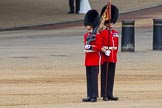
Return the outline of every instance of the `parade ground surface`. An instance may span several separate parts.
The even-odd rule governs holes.
[[[86,103],[82,102],[82,98],[86,97],[86,83],[84,62],[83,41],[83,34],[85,33],[85,29],[82,25],[78,26],[54,29],[36,29],[26,30],[4,31],[0,31],[0,108],[162,108],[162,51],[152,51],[153,38],[152,18],[161,18],[161,8],[157,7],[147,11],[143,10],[139,12],[125,14],[120,16],[119,22],[115,26],[121,36],[121,20],[121,19],[128,18],[133,18],[136,20],[135,31],[135,52],[121,52],[121,44],[119,47],[118,60],[115,79],[114,96],[120,97],[119,101],[103,101],[101,97],[98,98],[98,102],[94,103]],[[100,73],[99,75],[99,92],[100,90]],[[120,45],[121,43],[121,37],[120,38]]]

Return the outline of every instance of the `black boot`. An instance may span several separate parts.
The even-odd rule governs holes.
[[[114,101],[118,101],[120,99],[117,97],[112,96],[107,98],[109,99],[107,100]]]
[[[104,102],[105,101],[109,101],[109,98],[107,97],[103,97]]]
[[[91,97],[90,102],[97,102],[97,98],[95,97],[96,98],[92,98]]]
[[[85,102],[90,102],[91,100],[91,98],[89,97],[85,98],[83,98],[82,101]]]

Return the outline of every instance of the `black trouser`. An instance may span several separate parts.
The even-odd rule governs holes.
[[[69,0],[70,12],[74,12],[74,4],[74,0]],[[76,11],[75,12],[78,13],[80,9],[80,0],[75,0]]]
[[[98,97],[98,77],[99,67],[97,66],[86,66],[86,72],[87,86],[87,97],[95,98]]]
[[[107,62],[103,62],[105,63],[101,65],[101,97],[109,97],[113,96],[113,91],[114,81],[115,73],[116,63]]]

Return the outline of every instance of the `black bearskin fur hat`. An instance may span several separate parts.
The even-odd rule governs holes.
[[[118,18],[119,12],[118,8],[114,5],[111,4],[111,18],[110,23],[116,24],[114,23],[116,23]],[[107,8],[107,5],[106,5],[102,8],[100,16],[101,18],[103,14],[104,13],[106,8]],[[109,19],[108,21],[105,21],[105,23],[109,23]]]
[[[99,26],[100,20],[100,18],[99,13],[95,10],[89,10],[86,14],[84,20],[84,25],[87,26],[88,25],[93,27],[94,28],[98,26]]]

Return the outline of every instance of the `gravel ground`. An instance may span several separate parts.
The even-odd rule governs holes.
[[[71,27],[65,29],[49,30],[33,30],[11,31],[6,31],[0,32],[0,108],[108,108],[162,108],[162,75],[161,70],[162,60],[161,51],[152,51],[152,18],[158,17],[161,18],[161,7],[149,10],[126,14],[121,19],[127,17],[136,19],[136,24],[137,28],[135,30],[135,52],[133,53],[119,51],[115,82],[114,95],[119,96],[120,100],[116,102],[105,102],[99,97],[97,103],[82,103],[82,98],[86,96],[86,88],[85,69],[83,65],[84,54],[83,51],[83,34],[85,30],[83,26]],[[120,22],[115,25],[121,35],[121,27]]]
[[[105,107],[114,108],[162,108],[162,74],[161,70],[162,60],[161,51],[152,51],[152,32],[151,28],[136,28],[136,52],[132,53],[124,52],[119,51],[115,82],[114,95],[119,97],[121,99],[116,102],[104,102],[99,96],[98,102],[94,103],[82,103],[82,98],[86,97],[86,86],[85,69],[83,65],[84,58],[83,47],[83,39],[84,27],[77,27],[73,28],[69,28],[64,30],[52,30],[12,31],[0,32],[0,108],[107,108]],[[100,92],[100,85],[99,90]]]

